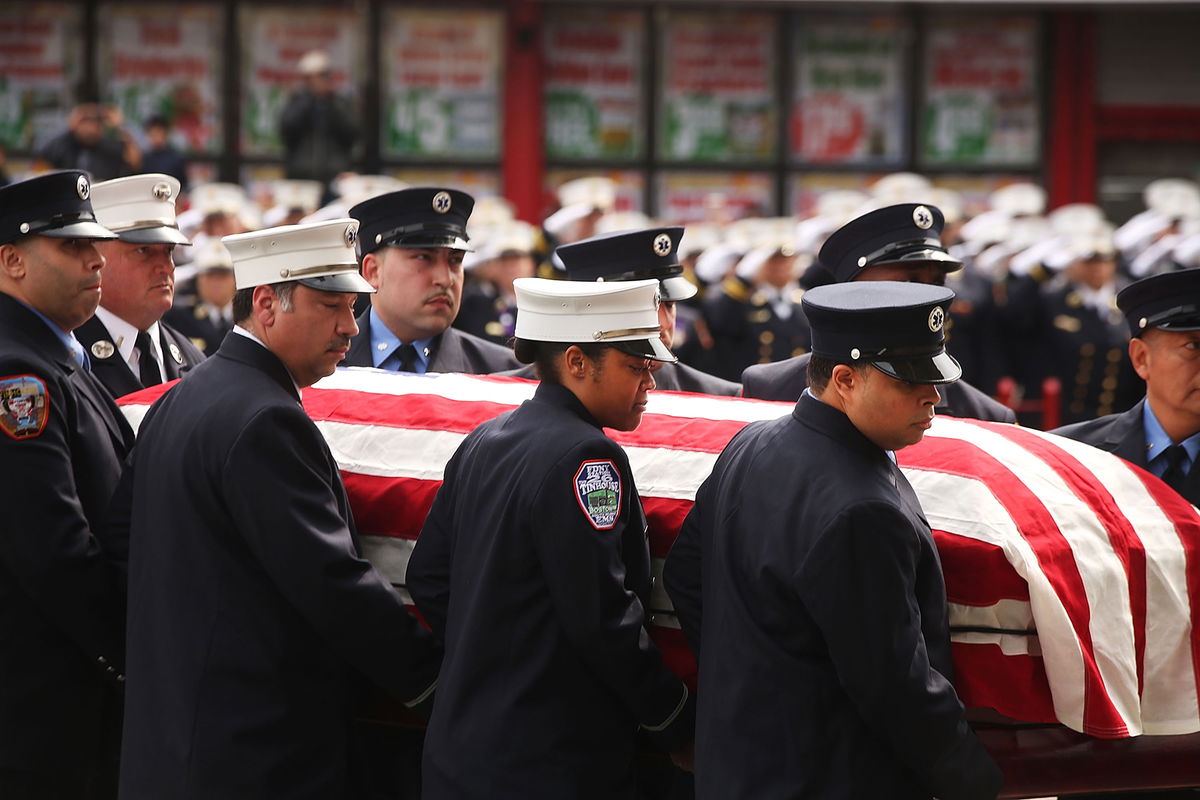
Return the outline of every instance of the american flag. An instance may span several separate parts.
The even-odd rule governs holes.
[[[899,451],[898,460],[919,496],[941,553],[950,606],[957,689],[967,706],[990,707],[1013,719],[1055,723],[1100,738],[1200,732],[1200,639],[1190,620],[1200,617],[1200,514],[1160,481],[1116,457],[1082,444],[1015,426],[939,417],[921,444]],[[408,558],[452,453],[475,426],[516,406],[534,394],[532,382],[488,376],[394,374],[348,367],[304,391],[304,406],[327,439],[340,466],[369,559],[402,590]],[[748,422],[789,414],[792,404],[663,392],[652,394],[640,428],[631,432],[608,432],[627,450],[650,525],[650,547],[658,573],[698,488],[728,440]],[[675,672],[694,682],[695,666],[659,579],[651,603],[650,631]],[[165,385],[124,397],[120,403],[135,428]]]

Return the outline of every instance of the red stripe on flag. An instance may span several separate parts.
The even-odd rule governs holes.
[[[1058,723],[1052,696],[1042,658],[1025,654],[1004,654],[998,645],[952,642],[952,654],[955,668],[954,687],[965,706],[972,707],[989,707],[1008,717],[1031,722]]]
[[[666,448],[674,450],[686,450],[710,453],[720,453],[728,443],[748,422],[740,420],[695,419],[656,414],[645,414],[640,425],[635,431],[619,431],[604,429],[609,436],[624,446]]]
[[[362,391],[338,389],[309,389],[304,392],[304,408],[313,420],[379,427],[452,432],[462,434],[469,433],[481,423],[515,408],[511,405],[480,400],[465,401],[449,399],[436,394],[411,394],[403,395],[375,394]]]
[[[411,478],[385,477],[342,471],[341,473],[351,504],[351,509],[358,532],[363,535],[411,539],[417,539],[441,482]]]
[[[685,500],[642,496],[642,504],[647,517],[649,532],[649,544],[652,557],[665,559],[678,534],[684,519],[693,506],[693,501]]]
[[[1069,546],[1051,515],[1032,491],[1002,463],[979,447],[964,441],[928,436],[923,442],[899,451],[901,465],[983,480],[1016,524],[1021,534],[1033,550],[1040,566],[1062,603],[1082,648],[1084,691],[1083,732],[1108,738],[1128,736],[1128,730],[1108,695],[1096,664],[1090,629],[1090,612],[1082,579]]]
[[[1001,547],[948,531],[934,530],[933,535],[942,565],[948,601],[962,605],[988,607],[1004,599],[1029,602],[1028,584],[1013,568]]]

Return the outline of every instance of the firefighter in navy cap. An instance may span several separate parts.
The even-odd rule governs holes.
[[[685,633],[698,658],[700,678],[695,757],[697,797],[916,798],[984,800],[997,797],[1002,775],[964,721],[964,709],[953,687],[946,594],[937,550],[916,496],[895,460],[894,451],[919,442],[933,422],[940,388],[958,379],[962,369],[945,350],[944,329],[953,291],[917,283],[873,282],[827,285],[809,290],[802,300],[813,333],[808,385],[791,414],[775,420],[751,423],[733,438],[704,482],[665,565],[664,580]]]
[[[345,365],[375,367],[393,371],[486,374],[517,368],[519,364],[505,347],[451,327],[461,307],[464,255],[469,249],[466,225],[474,204],[471,196],[458,190],[436,188],[412,188],[373,197],[352,207],[349,214],[361,223],[360,249],[363,276],[377,291],[371,298],[371,308],[357,319],[361,331],[352,344]]]
[[[354,245],[359,223],[343,219],[224,237],[236,270],[235,327],[216,353],[157,401],[143,421],[129,471],[130,530],[128,652],[131,677],[126,696],[120,795],[126,798],[323,798],[363,796],[348,769],[351,716],[366,680],[384,688],[411,708],[430,701],[441,653],[409,613],[397,591],[364,559],[337,465],[322,435],[301,406],[301,390],[335,371],[357,330],[352,308],[357,293],[372,290],[358,272]]]
[[[1117,296],[1117,304],[1126,319],[1131,337],[1127,352],[1134,368],[1146,384],[1146,396],[1127,411],[1069,425],[1051,431],[1114,453],[1162,478],[1193,504],[1200,503],[1200,471],[1192,468],[1200,455],[1200,356],[1200,270],[1184,270],[1152,276],[1128,285]]]
[[[915,282],[932,285],[944,285],[946,274],[962,267],[961,263],[946,251],[939,238],[943,225],[942,213],[934,206],[910,203],[878,209],[851,220],[828,238],[818,254],[818,260],[838,283],[882,280]],[[806,354],[779,362],[750,366],[742,374],[743,394],[747,397],[788,402],[799,396],[807,384],[806,365],[810,356]],[[944,386],[937,410],[944,415],[1004,422],[1016,422],[1015,413],[962,380]]]
[[[184,335],[162,320],[163,315],[171,309],[174,297],[175,267],[173,252],[177,246],[191,244],[178,228],[174,207],[181,184],[169,175],[151,173],[106,181],[92,186],[92,202],[98,221],[117,234],[119,239],[97,245],[106,261],[104,286],[97,314],[77,329],[76,336],[90,354],[93,371],[114,398],[179,377],[204,359],[204,354]]]
[[[683,276],[683,269],[678,260],[678,247],[684,231],[683,227],[667,227],[634,231],[616,232],[559,247],[556,252],[565,266],[568,279],[578,281],[621,281],[655,279],[659,281],[660,301],[658,311],[660,338],[668,350],[672,345],[676,328],[676,304],[695,295],[698,289]],[[657,390],[694,392],[730,396],[740,395],[741,388],[739,384],[719,378],[678,362],[657,362],[654,367]],[[534,378],[532,366],[513,374]]]
[[[84,171],[62,171],[0,187],[0,459],[6,465],[0,491],[5,517],[0,553],[0,679],[0,798],[86,798],[115,796],[123,672],[123,541],[107,535],[103,522],[134,435],[99,381],[89,372],[87,354],[71,333],[94,313],[101,295],[102,256],[95,243],[117,236],[95,221],[90,199],[91,183]]]
[[[450,462],[407,568],[407,584],[420,612],[446,644],[446,654],[425,745],[424,798],[632,798],[634,737],[639,728],[653,733],[664,750],[680,752],[691,740],[692,706],[687,688],[667,669],[644,628],[652,579],[645,518],[626,453],[602,429],[629,431],[638,427],[655,381],[652,363],[674,360],[659,336],[656,280],[597,283],[526,278],[516,281],[518,309],[515,352],[522,361],[536,363],[542,379],[533,397],[513,411],[480,425],[464,440]]]

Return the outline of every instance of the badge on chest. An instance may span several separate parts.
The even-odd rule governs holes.
[[[622,490],[621,474],[612,460],[588,460],[581,464],[574,478],[574,486],[578,503],[591,525],[598,530],[609,530],[614,527],[620,514]]]

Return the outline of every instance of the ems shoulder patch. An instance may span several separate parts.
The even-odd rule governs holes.
[[[621,476],[614,462],[610,460],[589,460],[582,463],[574,477],[574,483],[576,498],[582,510],[592,526],[598,530],[611,530],[615,525],[620,513],[622,494],[622,485]]]
[[[17,375],[13,376],[0,377],[0,427],[11,439],[22,440],[37,437],[42,433],[48,420],[50,407],[49,396],[44,382],[34,375]]]

